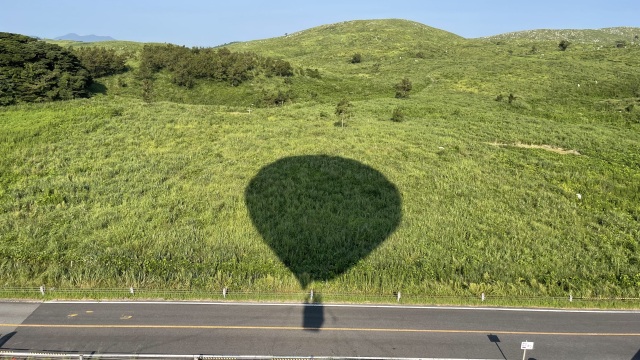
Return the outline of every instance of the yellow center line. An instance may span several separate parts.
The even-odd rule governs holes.
[[[88,324],[84,325],[80,324],[0,324],[0,327],[55,328],[82,329],[170,329],[223,330],[268,330],[295,331],[306,330],[354,332],[380,332],[403,333],[477,334],[512,335],[539,335],[562,336],[598,336],[602,337],[609,336],[618,337],[622,336],[631,337],[640,337],[640,333],[616,333],[582,332],[556,332],[534,331],[506,331],[484,330],[442,329],[405,329],[383,328],[335,328],[331,327],[313,328],[278,326],[236,326],[214,325],[128,325]]]

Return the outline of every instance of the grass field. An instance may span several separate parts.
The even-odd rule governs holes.
[[[468,39],[400,19],[335,24],[279,38],[230,45],[231,51],[249,51],[290,61],[298,71],[291,79],[258,77],[237,87],[200,81],[192,91],[177,87],[162,73],[155,81],[153,102],[142,102],[134,71],[97,80],[106,90],[89,99],[43,104],[25,104],[0,108],[0,286],[121,287],[297,291],[305,287],[337,292],[451,295],[564,296],[640,297],[640,46],[617,47],[613,44],[576,43],[561,52],[556,41]],[[259,103],[265,91],[287,89],[297,96],[284,107],[269,107]],[[348,99],[354,105],[344,128],[334,113],[340,99]],[[406,77],[414,83],[408,99],[394,99],[394,84]],[[397,107],[406,115],[402,123],[389,120]],[[300,69],[319,69],[321,79],[300,74]],[[362,63],[352,64],[348,61],[355,52],[362,53]]]

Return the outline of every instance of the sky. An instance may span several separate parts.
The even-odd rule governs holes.
[[[215,46],[235,41],[246,41],[276,37],[322,25],[351,20],[397,18],[415,21],[468,38],[488,36],[515,31],[539,29],[593,29],[622,26],[640,27],[640,0],[443,0],[439,1],[423,0],[327,0],[317,1],[295,0],[225,0],[0,0],[0,32],[8,32],[44,38],[53,38],[67,34],[111,36],[116,39],[143,42],[155,42],[204,47]]]

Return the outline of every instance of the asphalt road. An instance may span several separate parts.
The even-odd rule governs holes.
[[[38,351],[112,353],[239,355],[389,357],[481,359],[522,359],[521,341],[533,341],[536,347],[526,353],[528,359],[613,359],[640,360],[640,311],[575,312],[501,309],[406,307],[280,304],[198,303],[179,303],[53,302],[40,304],[0,303],[0,349]]]

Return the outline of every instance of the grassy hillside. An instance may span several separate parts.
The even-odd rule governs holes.
[[[250,51],[292,62],[297,73],[289,79],[258,77],[237,87],[200,81],[191,91],[172,84],[165,73],[155,78],[153,102],[145,104],[134,72],[98,79],[106,90],[90,99],[0,108],[0,286],[33,285],[92,287],[130,286],[183,289],[294,290],[311,287],[320,291],[457,295],[462,294],[590,296],[640,296],[640,47],[598,49],[578,44],[560,52],[555,41],[505,41],[467,40],[420,24],[398,20],[376,20],[329,25],[279,38],[231,45],[232,51]],[[285,107],[265,106],[260,101],[265,91],[286,90],[296,95]],[[406,77],[414,84],[408,99],[395,99],[394,85]],[[342,98],[353,104],[344,128],[334,110]],[[403,122],[389,121],[395,108],[405,114]],[[354,52],[362,53],[362,63],[349,62]],[[308,68],[320,70],[321,78],[307,76]]]
[[[354,53],[362,53],[364,61],[373,62],[403,56],[413,57],[419,51],[441,54],[445,53],[445,48],[465,41],[465,39],[457,35],[418,23],[404,20],[358,20],[326,25],[272,39],[231,44],[229,49],[255,51],[272,56],[298,60],[310,66],[328,66],[345,61],[349,61]]]
[[[514,40],[545,41],[557,41],[566,40],[578,43],[587,43],[607,45],[614,44],[618,41],[624,41],[628,43],[640,43],[640,28],[630,27],[612,27],[614,28],[592,29],[567,29],[555,30],[547,29],[531,30],[507,33],[494,36],[486,37],[486,39],[495,40]]]

